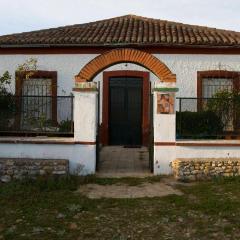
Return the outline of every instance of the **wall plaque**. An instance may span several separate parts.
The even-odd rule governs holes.
[[[157,114],[174,114],[174,100],[175,98],[174,93],[157,93]]]

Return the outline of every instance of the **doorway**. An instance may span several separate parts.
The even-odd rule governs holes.
[[[115,71],[103,72],[103,84],[102,107],[102,121],[100,129],[100,141],[102,146],[115,145],[142,145],[148,147],[149,143],[150,125],[150,89],[149,72],[137,71]]]
[[[100,138],[101,150],[98,151],[99,155],[98,174],[113,176],[119,175],[134,176],[150,174],[150,167],[149,148],[150,124],[150,89],[149,72],[135,71],[111,71],[103,73],[102,115],[102,123],[100,127]]]
[[[138,77],[111,77],[109,80],[109,145],[137,146],[140,146],[142,143],[142,94],[142,78]]]

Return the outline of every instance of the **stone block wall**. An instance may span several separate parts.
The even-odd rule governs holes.
[[[11,158],[7,158],[9,159],[3,158],[5,159],[0,159],[0,181],[3,182],[8,182],[13,179],[20,179],[24,177],[32,177],[40,175],[64,175],[68,174],[69,170],[69,161],[67,160],[44,159],[29,159]]]
[[[171,164],[173,172],[175,178],[182,181],[186,181],[206,180],[210,179],[214,177],[221,176],[227,177],[234,176],[239,176],[240,174],[240,158],[227,158],[229,159],[223,158],[190,158],[192,159],[184,158],[181,158],[174,160]]]

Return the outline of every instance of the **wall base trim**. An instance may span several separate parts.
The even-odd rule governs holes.
[[[72,145],[77,145],[75,144],[84,145],[96,145],[96,142],[94,141],[76,141],[72,138],[40,138],[28,137],[24,138],[14,137],[7,137],[5,138],[0,138],[0,144],[53,144]]]
[[[176,142],[154,142],[154,145],[157,146],[175,146],[176,144]]]

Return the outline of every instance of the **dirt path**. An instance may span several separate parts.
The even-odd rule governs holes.
[[[161,197],[173,194],[180,195],[182,195],[182,192],[174,188],[175,187],[164,182],[155,182],[153,183],[144,183],[140,185],[134,186],[130,186],[126,184],[101,185],[95,184],[88,184],[81,186],[81,188],[77,191],[80,193],[92,199],[103,198],[132,198],[155,197]]]

